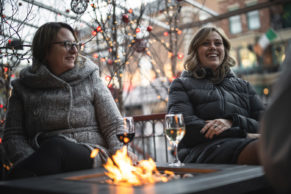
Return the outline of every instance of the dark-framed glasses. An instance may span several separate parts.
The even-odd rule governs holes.
[[[60,44],[64,46],[68,51],[71,49],[73,49],[73,47],[77,47],[75,48],[79,51],[81,49],[82,43],[76,42],[64,41],[60,41],[58,42],[54,42],[51,44]]]

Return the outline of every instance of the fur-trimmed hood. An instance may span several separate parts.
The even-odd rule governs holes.
[[[34,72],[32,66],[23,69],[20,73],[20,80],[26,87],[33,88],[53,88],[64,87],[67,83],[71,85],[77,84],[81,81],[86,78],[94,72],[99,70],[98,66],[95,64],[90,60],[79,56],[74,68],[66,72],[59,76],[54,75],[45,65],[40,65],[38,69]]]

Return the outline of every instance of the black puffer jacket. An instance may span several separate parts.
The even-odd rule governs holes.
[[[218,84],[214,84],[207,79],[195,79],[190,72],[184,71],[181,76],[172,82],[169,92],[168,113],[182,113],[184,117],[186,125],[186,133],[179,145],[179,155],[184,158],[186,154],[181,154],[180,151],[187,150],[186,155],[189,153],[191,148],[195,148],[190,161],[183,161],[186,162],[221,162],[234,163],[238,154],[245,145],[251,141],[246,138],[247,133],[256,133],[258,129],[258,124],[259,118],[264,108],[262,103],[252,86],[248,82],[236,77],[233,73],[229,73],[222,82]],[[219,118],[231,119],[233,123],[231,128],[216,136],[211,140],[204,137],[204,135],[200,133],[200,131],[206,123],[206,120],[218,119]],[[209,149],[213,151],[213,146],[219,147],[221,151],[225,142],[227,146],[225,151],[228,150],[232,162],[224,161],[208,160]],[[201,155],[207,148],[207,152],[201,160]],[[232,149],[228,147],[236,147]],[[237,142],[232,144],[232,141]],[[233,155],[234,151],[237,154]]]

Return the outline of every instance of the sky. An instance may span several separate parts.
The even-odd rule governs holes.
[[[74,27],[78,26],[82,27],[83,26],[82,22],[76,22],[76,21],[54,13],[45,9],[41,8],[37,6],[33,6],[25,1],[32,1],[30,0],[21,1],[19,0],[11,0],[9,1],[4,1],[4,14],[9,17],[13,15],[15,19],[20,20],[24,20],[28,23],[33,25],[38,26],[50,21],[60,21],[68,23]],[[56,0],[51,0],[41,1],[39,0],[34,2],[43,4],[47,6],[51,6],[52,8],[60,11],[69,15],[73,17],[79,16],[72,11],[71,10],[71,0],[62,0],[64,1]],[[17,28],[20,36],[27,41],[31,41],[36,28],[23,25],[18,29],[19,23],[17,22],[13,22],[13,27]],[[148,3],[154,0],[128,0],[125,4],[123,0],[122,0],[117,2],[128,8],[133,8],[139,7],[141,3]],[[89,22],[91,19],[90,15],[90,11],[93,9],[88,4],[87,11],[79,18],[83,21]],[[101,11],[105,12],[111,8],[104,3],[104,9]],[[96,0],[94,1],[90,0],[89,3],[96,2]],[[9,27],[5,26],[6,30]],[[69,10],[69,12],[65,11]]]

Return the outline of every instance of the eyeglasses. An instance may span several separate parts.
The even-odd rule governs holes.
[[[76,42],[64,41],[60,41],[58,42],[54,42],[51,44],[60,44],[64,46],[67,50],[68,51],[71,49],[73,49],[73,47],[77,47],[75,48],[79,51],[81,49],[82,43]]]

